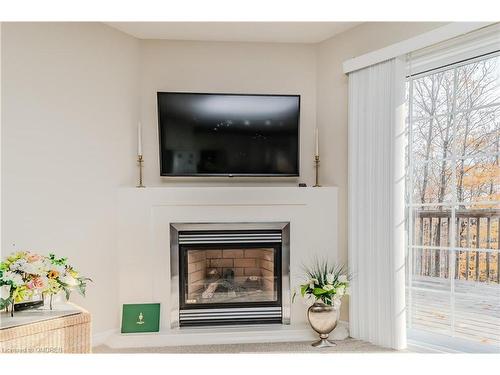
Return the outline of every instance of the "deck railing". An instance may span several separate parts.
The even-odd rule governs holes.
[[[450,263],[454,265],[453,278],[481,282],[500,283],[500,258],[499,254],[500,244],[500,209],[456,209],[454,222],[457,239],[456,248],[450,250],[451,210],[414,210],[414,225],[415,245],[413,253],[413,275],[450,278]],[[454,262],[450,257],[455,257]]]

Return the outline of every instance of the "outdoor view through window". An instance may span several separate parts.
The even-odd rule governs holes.
[[[498,53],[410,77],[407,82],[407,188],[406,195],[408,216],[407,289],[408,323],[409,329],[440,334],[487,344],[500,345],[499,231],[500,221],[500,178],[499,155],[500,127],[500,57]]]

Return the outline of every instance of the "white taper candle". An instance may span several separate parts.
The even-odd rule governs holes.
[[[138,146],[138,155],[141,156],[142,156],[142,126],[141,122],[138,122],[138,134],[137,138]]]
[[[319,156],[319,131],[317,127],[315,129],[315,156]]]

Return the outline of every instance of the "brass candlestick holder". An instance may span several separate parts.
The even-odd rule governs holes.
[[[145,185],[143,185],[143,164],[144,162],[143,157],[142,155],[138,155],[138,159],[137,160],[139,168],[139,184],[135,187],[140,188],[145,188]]]
[[[315,162],[315,185],[312,186],[314,187],[318,187],[322,186],[319,184],[319,169],[320,159],[319,155],[315,155],[314,164]]]

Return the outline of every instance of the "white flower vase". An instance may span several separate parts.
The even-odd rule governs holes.
[[[59,297],[60,293],[52,294],[52,293],[50,294],[46,294],[44,297],[44,305],[49,307],[50,310],[53,310],[53,307],[56,302],[59,301]]]

